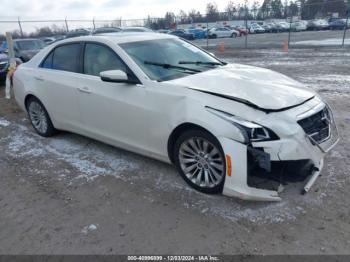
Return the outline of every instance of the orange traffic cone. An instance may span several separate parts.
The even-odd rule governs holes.
[[[285,41],[283,46],[283,50],[284,52],[288,52],[289,50],[288,41]]]
[[[220,42],[218,46],[219,53],[220,52],[222,53],[225,52],[225,47],[224,42]]]

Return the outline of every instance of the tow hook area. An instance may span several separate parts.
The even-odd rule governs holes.
[[[319,167],[314,167],[313,169],[313,173],[311,177],[304,187],[304,190],[303,188],[302,193],[303,195],[307,193],[311,188],[317,179],[320,175],[321,171],[323,167],[323,160],[321,160],[320,165]]]
[[[307,193],[315,182],[320,174],[320,169],[321,171],[323,162],[317,167],[313,164],[311,160],[276,161],[271,161],[269,153],[264,152],[264,148],[258,148],[248,147],[247,151],[248,157],[248,186],[257,188],[277,191],[278,193],[282,193],[285,187],[288,183],[303,182],[308,180],[301,192],[303,194]]]

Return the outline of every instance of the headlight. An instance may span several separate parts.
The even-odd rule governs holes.
[[[0,71],[6,70],[8,65],[8,61],[0,61]]]
[[[273,131],[267,128],[255,123],[251,122],[239,117],[230,114],[225,112],[221,111],[208,107],[206,108],[212,113],[228,121],[240,129],[245,139],[245,143],[254,142],[267,141],[274,140],[278,140],[279,138]]]

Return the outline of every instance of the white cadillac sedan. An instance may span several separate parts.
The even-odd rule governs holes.
[[[126,33],[81,37],[61,41],[47,47],[28,62],[19,66],[14,75],[13,83],[16,100],[23,110],[27,111],[31,122],[37,133],[46,137],[52,136],[59,130],[65,130],[81,134],[109,144],[174,164],[182,177],[193,188],[206,193],[217,193],[249,200],[279,201],[280,197],[276,188],[270,189],[250,185],[250,178],[255,175],[273,179],[271,173],[277,168],[280,174],[279,179],[283,180],[285,167],[292,167],[294,179],[300,178],[300,173],[304,169],[303,180],[308,178],[304,191],[308,191],[322,169],[324,155],[338,142],[338,135],[331,111],[318,95],[301,84],[283,75],[266,69],[237,64],[228,64],[190,43],[170,35],[151,33]]]

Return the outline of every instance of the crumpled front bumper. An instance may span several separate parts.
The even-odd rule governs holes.
[[[262,150],[263,154],[267,155],[269,160],[276,162],[306,160],[310,161],[313,167],[310,171],[310,177],[303,190],[304,193],[308,191],[314,183],[320,174],[323,167],[323,161],[325,154],[333,148],[339,140],[338,132],[332,115],[331,114],[330,129],[330,138],[320,144],[316,143],[311,137],[301,130],[300,132],[292,137],[281,138],[280,140],[253,143],[249,146],[225,137],[218,138],[223,148],[226,157],[227,171],[223,192],[223,195],[237,197],[244,200],[267,201],[280,201],[281,199],[277,191],[252,187],[248,185],[249,165],[249,161],[248,157],[250,149],[255,149]],[[308,114],[312,114],[316,111],[322,109],[318,106],[309,111]],[[306,117],[305,114],[299,117]],[[295,170],[296,175],[299,170]]]

